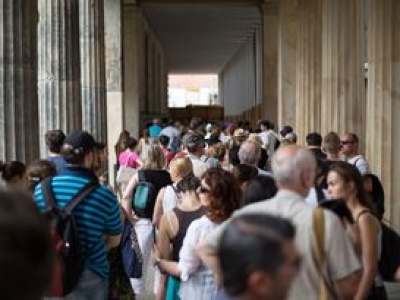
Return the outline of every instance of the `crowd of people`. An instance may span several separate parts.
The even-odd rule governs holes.
[[[84,268],[77,283],[65,299],[140,299],[143,294],[151,294],[158,300],[263,299],[267,300],[296,299],[304,300],[329,299],[387,299],[379,266],[382,250],[382,222],[385,210],[383,189],[378,177],[373,174],[367,160],[359,151],[358,134],[330,132],[324,136],[316,132],[309,133],[305,141],[298,141],[294,128],[285,125],[278,133],[271,122],[262,119],[254,130],[246,123],[207,122],[194,117],[187,126],[177,121],[154,119],[137,138],[124,129],[115,145],[117,175],[110,184],[107,174],[108,161],[106,144],[95,140],[89,132],[79,131],[66,134],[60,130],[50,130],[45,137],[49,155],[28,165],[18,161],[4,162],[0,166],[3,187],[0,196],[0,273],[3,282],[11,282],[0,291],[8,299],[41,299],[46,293],[52,274],[51,264],[55,254],[44,216],[48,203],[45,182],[49,183],[56,206],[63,208],[91,183],[97,185],[72,209],[79,233],[79,244],[84,254]],[[121,238],[127,227],[131,235],[132,253],[141,263],[141,276],[131,277],[124,266],[125,258],[120,252]],[[18,280],[31,283],[26,290],[17,291]],[[151,291],[146,283],[150,275],[155,278]]]

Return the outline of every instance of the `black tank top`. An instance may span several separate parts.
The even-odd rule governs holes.
[[[178,223],[179,227],[178,231],[175,237],[171,240],[172,246],[172,261],[179,261],[179,253],[183,243],[184,238],[186,235],[187,230],[192,221],[199,218],[203,216],[206,210],[202,207],[194,211],[189,212],[180,210],[176,206],[173,210],[177,218]]]

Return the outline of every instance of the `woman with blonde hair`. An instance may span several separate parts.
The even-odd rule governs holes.
[[[150,256],[154,243],[153,221],[152,220],[157,194],[161,188],[171,184],[171,179],[169,173],[165,170],[166,164],[166,159],[160,146],[156,144],[151,144],[142,151],[140,158],[143,163],[137,173],[132,176],[125,190],[122,201],[122,205],[127,214],[127,218],[134,224],[140,248],[142,252],[143,260],[143,276],[139,279],[131,279],[132,286],[136,294],[142,294],[144,289],[144,282],[146,281],[147,269],[150,260]],[[149,186],[148,198],[146,200],[146,206],[144,210],[137,210],[132,203],[135,198],[135,193],[138,187]]]
[[[181,157],[179,158],[175,158],[170,162],[169,169],[170,176],[173,183],[161,189],[158,194],[155,206],[153,217],[153,221],[154,225],[158,228],[159,223],[160,219],[163,214],[172,210],[176,207],[178,200],[177,188],[176,187],[179,181],[193,172],[193,165],[189,157]]]

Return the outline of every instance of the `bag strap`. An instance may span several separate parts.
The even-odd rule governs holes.
[[[320,203],[326,199],[325,195],[322,188],[318,186],[315,186],[315,189],[317,197],[317,202]]]
[[[45,206],[48,210],[55,209],[60,210],[64,212],[68,215],[70,215],[72,211],[75,207],[81,201],[96,188],[100,185],[95,181],[91,181],[82,188],[72,199],[63,209],[58,208],[56,204],[53,190],[51,186],[52,181],[52,177],[50,177],[45,179],[41,183],[42,194],[43,194]]]
[[[359,156],[353,163],[352,165],[355,166],[357,166],[357,162],[361,159],[360,158]]]
[[[146,179],[145,173],[144,170],[138,170],[137,175],[138,173],[138,182],[145,181]]]
[[[50,210],[55,208],[58,209],[55,203],[53,190],[52,189],[51,187],[52,177],[49,177],[42,180],[41,185],[41,189],[44,199],[44,203],[46,208]]]
[[[73,198],[64,208],[63,211],[68,215],[70,215],[73,209],[88,195],[95,189],[100,185],[98,183],[94,181],[91,181],[85,185]]]
[[[315,255],[315,259],[317,264],[317,268],[322,278],[320,280],[320,287],[319,300],[327,300],[327,289],[325,283],[323,279],[325,260],[326,259],[325,254],[324,244],[325,232],[325,227],[324,214],[323,209],[319,208],[313,209],[313,222],[314,244],[313,251]]]

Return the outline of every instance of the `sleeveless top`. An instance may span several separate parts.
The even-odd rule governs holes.
[[[200,208],[194,211],[186,212],[188,211],[183,211],[176,207],[173,210],[177,218],[179,227],[178,231],[175,236],[171,241],[172,245],[172,261],[179,261],[179,253],[183,243],[183,241],[186,235],[187,230],[192,221],[201,217],[204,215],[205,211],[204,207],[200,207]]]
[[[382,252],[382,228],[383,227],[379,226],[378,239],[377,237],[378,246],[377,244],[378,254],[378,260],[380,259]],[[374,281],[375,286],[380,287],[378,286],[383,286],[383,281],[382,277],[379,273],[379,270]],[[375,217],[369,210],[362,210],[358,215],[355,223],[358,225],[359,220],[362,215],[367,213],[372,215]]]
[[[163,213],[166,213],[173,210],[176,207],[177,203],[177,196],[176,185],[174,182],[174,184],[166,186],[164,192],[163,200],[162,201]]]

